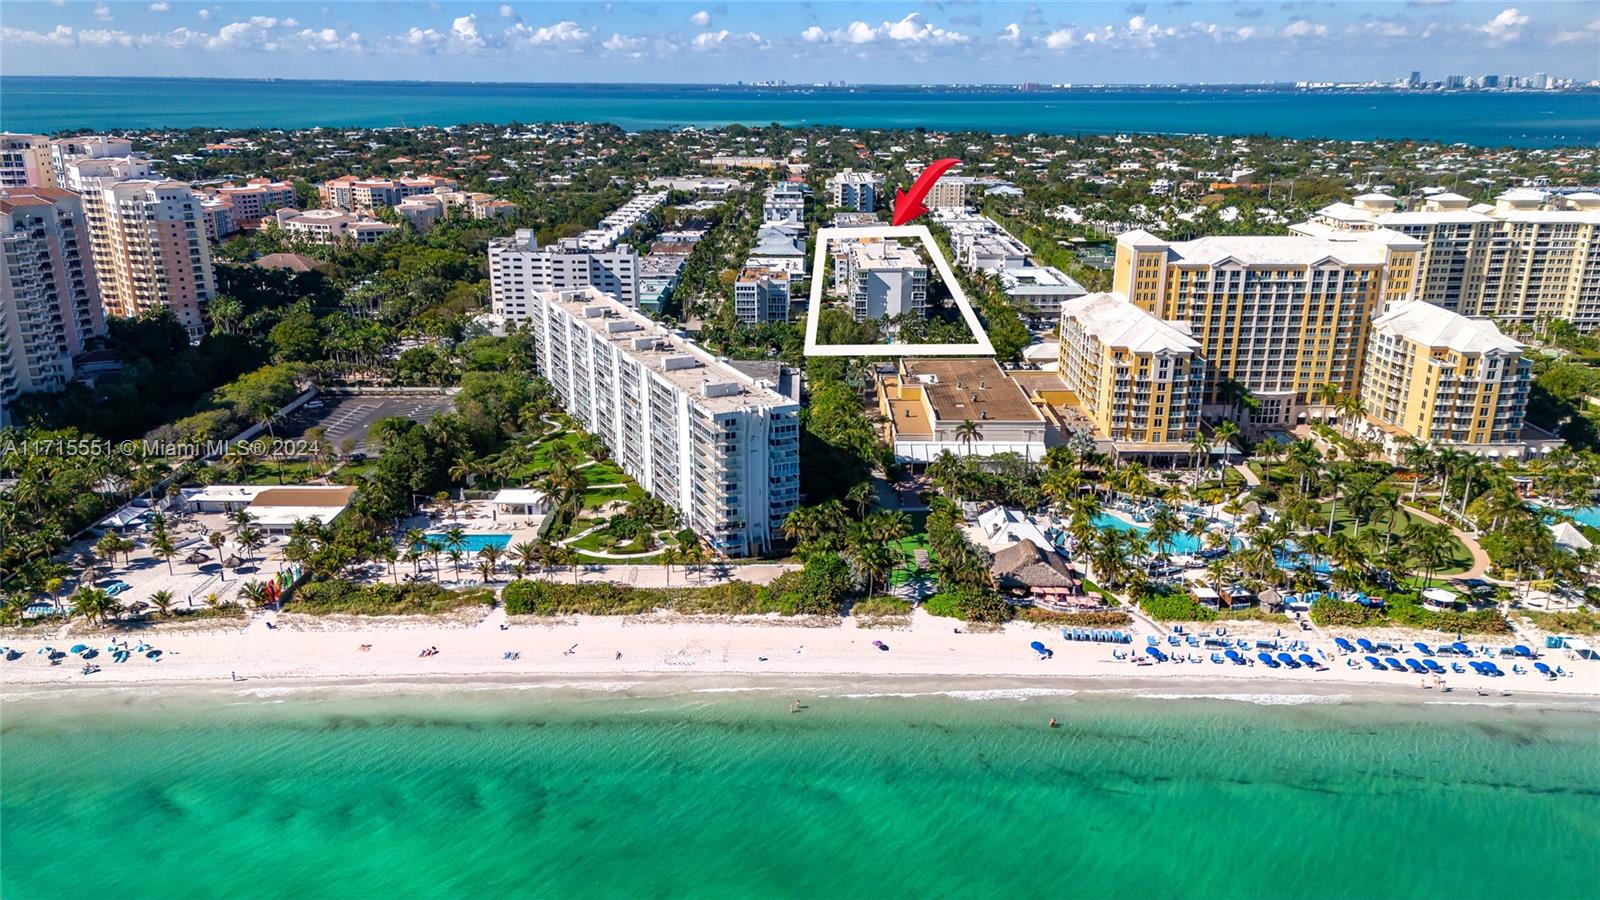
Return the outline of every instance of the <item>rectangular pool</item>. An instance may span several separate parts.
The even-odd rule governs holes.
[[[452,544],[445,533],[428,533],[424,535],[425,541],[435,541],[444,546],[445,550],[458,549],[466,553],[475,553],[486,547],[492,547],[498,550],[504,550],[510,543],[511,535],[504,533],[469,533],[463,534],[459,543]]]

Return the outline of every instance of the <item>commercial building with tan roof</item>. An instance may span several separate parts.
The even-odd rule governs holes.
[[[944,452],[985,456],[1012,452],[1032,461],[1042,458],[1053,429],[1040,410],[1019,385],[991,358],[957,358],[949,359],[901,359],[894,373],[879,377],[876,390],[879,413],[887,419],[887,437],[900,460],[913,463],[928,463]]]

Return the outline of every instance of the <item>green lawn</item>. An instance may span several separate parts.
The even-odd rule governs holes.
[[[1366,533],[1375,532],[1380,539],[1388,528],[1387,516],[1376,515],[1371,522],[1358,528],[1357,523],[1347,508],[1341,504],[1334,516],[1334,530],[1358,537]],[[1472,567],[1472,556],[1469,550],[1459,539],[1452,536],[1451,547],[1451,559],[1435,574],[1450,575],[1466,571]],[[1403,509],[1396,515],[1392,540],[1404,547],[1405,534],[1416,525],[1429,524],[1426,520]],[[1318,517],[1319,531],[1325,533],[1331,501],[1320,504]]]
[[[566,546],[578,551],[599,551],[624,554],[644,552],[648,549],[659,549],[659,543],[647,549],[639,539],[615,546],[609,546],[613,536],[607,528],[590,533]]]
[[[638,499],[645,496],[645,492],[635,484],[630,482],[625,487],[592,489],[586,492],[584,499],[584,509],[597,509],[607,503],[616,500]]]

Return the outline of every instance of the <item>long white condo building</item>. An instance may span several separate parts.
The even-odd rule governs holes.
[[[527,321],[535,339],[537,372],[551,382],[571,416],[605,442],[618,464],[652,494],[676,509],[686,523],[718,552],[734,558],[770,551],[799,496],[799,404],[775,392],[770,383],[754,379],[592,287],[558,292],[536,292],[528,298]]]

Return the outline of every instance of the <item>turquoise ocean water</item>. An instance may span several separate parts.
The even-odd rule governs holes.
[[[235,128],[269,127],[439,125],[479,122],[597,121],[614,123],[628,130],[730,124],[823,124],[871,128],[971,129],[1012,133],[1136,132],[1255,134],[1346,139],[1409,138],[1487,145],[1546,146],[1600,144],[1600,93],[1337,94],[1284,91],[1151,90],[969,93],[899,89],[791,91],[725,86],[477,84],[473,83],[8,77],[0,80],[0,128],[31,133],[71,129],[205,126]]]
[[[513,690],[336,697],[268,689],[259,696],[153,699],[134,693],[11,701],[0,729],[0,893],[10,900],[74,897],[379,897],[622,896],[866,897],[1063,896],[1538,898],[1593,897],[1600,832],[1600,722],[1592,712],[1455,706],[1277,705],[1098,693],[975,701],[958,696],[808,697],[805,711],[790,715],[787,692],[650,695]]]

